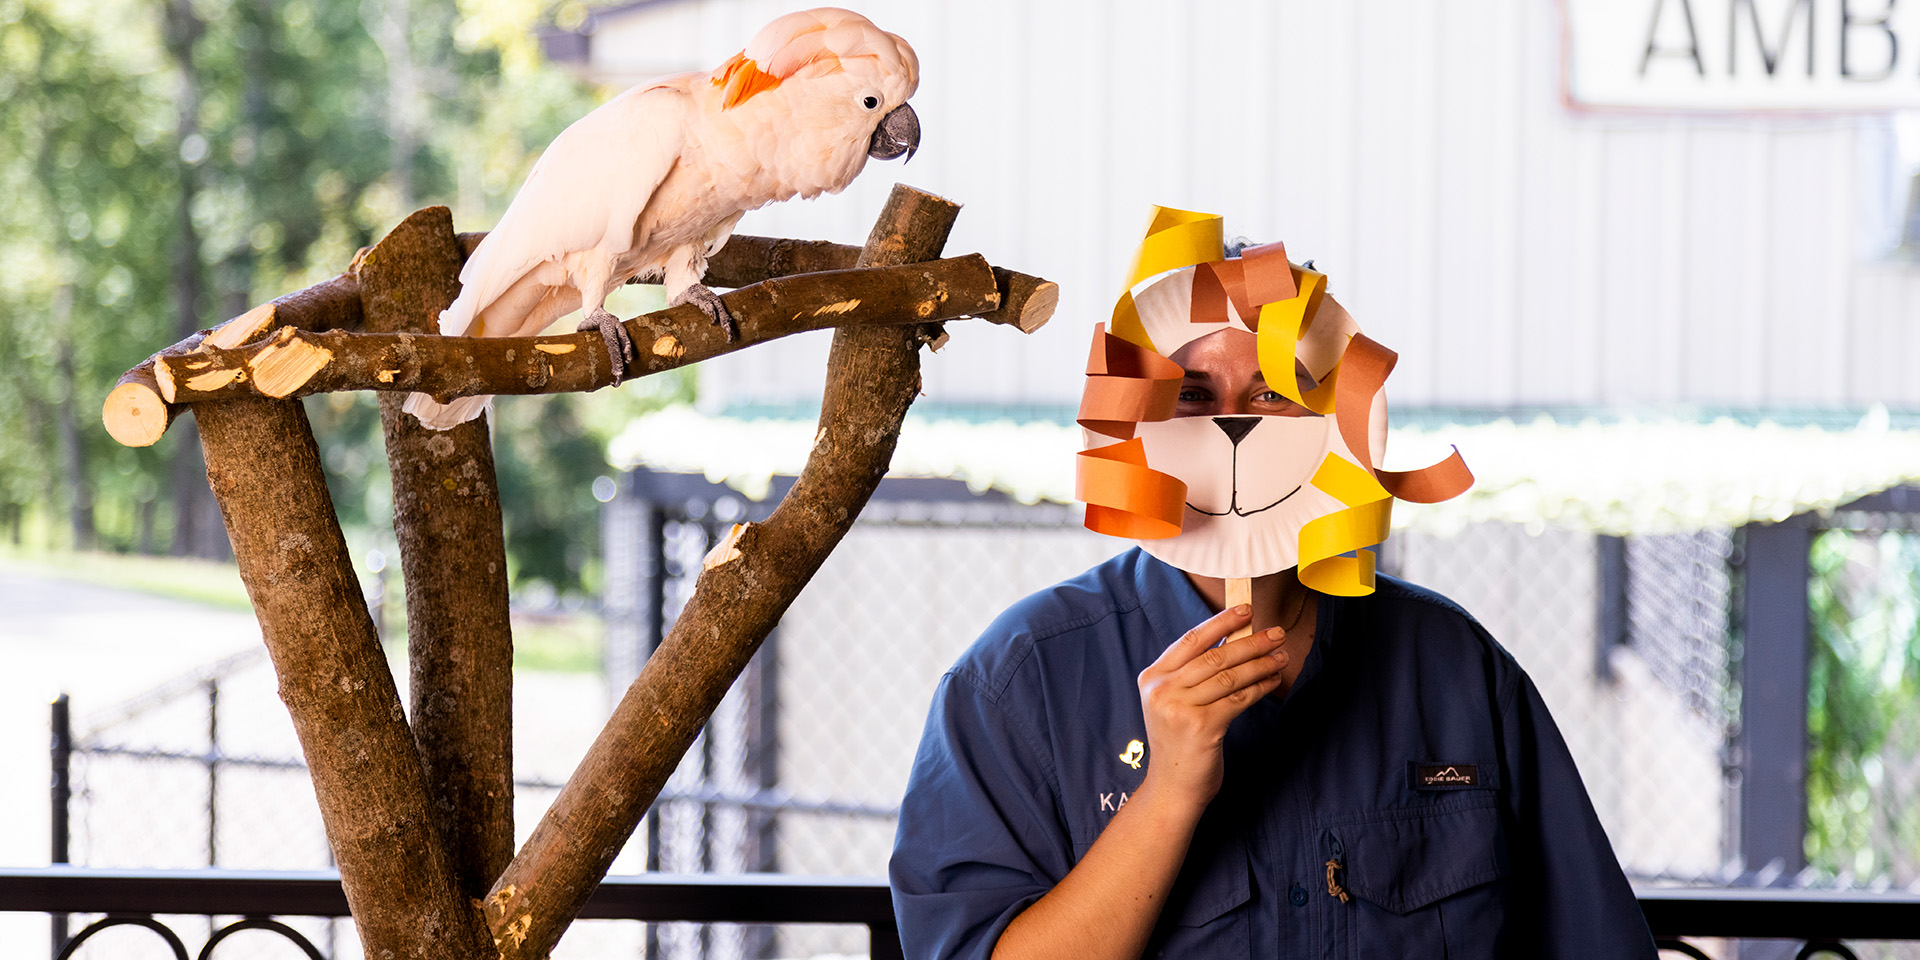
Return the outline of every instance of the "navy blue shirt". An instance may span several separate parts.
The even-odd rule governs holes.
[[[1320,597],[1315,641],[1287,698],[1266,698],[1237,719],[1227,732],[1224,786],[1203,816],[1148,947],[1148,957],[1654,959],[1653,941],[1561,738],[1529,677],[1478,623],[1446,598],[1383,576],[1370,597]],[[1136,678],[1174,639],[1212,614],[1183,574],[1135,548],[1004,612],[941,680],[910,777],[889,872],[900,930],[908,958],[986,958],[1009,921],[1067,875],[1144,777],[1148,760]]]

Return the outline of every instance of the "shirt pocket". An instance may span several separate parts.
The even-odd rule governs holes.
[[[1172,958],[1240,958],[1252,956],[1249,920],[1251,893],[1250,864],[1244,839],[1236,837],[1209,838],[1204,829],[1189,849],[1159,917],[1144,956]],[[1084,855],[1087,847],[1081,846],[1076,853]]]
[[[1488,801],[1437,809],[1399,812],[1389,817],[1330,828],[1328,845],[1344,854],[1343,868],[1335,878],[1354,899],[1349,914],[1352,955],[1365,958],[1398,956],[1471,960],[1494,957],[1503,926],[1504,876],[1497,809]]]

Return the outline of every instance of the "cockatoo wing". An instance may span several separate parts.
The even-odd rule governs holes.
[[[686,89],[689,74],[630,89],[572,124],[555,139],[536,164],[500,222],[475,251],[461,272],[462,293],[440,318],[443,335],[532,335],[536,330],[472,330],[474,318],[527,273],[565,254],[599,247],[612,256],[628,250],[634,242],[634,228],[646,203],[680,157],[691,101]]]

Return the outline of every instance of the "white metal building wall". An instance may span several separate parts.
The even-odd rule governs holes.
[[[1887,174],[1891,122],[1886,116],[1722,116],[1576,112],[1561,103],[1561,8],[1551,0],[1356,0],[1349,2],[1222,0],[1185,5],[1129,0],[976,1],[876,0],[858,7],[914,44],[922,62],[923,149],[909,167],[875,162],[844,195],[749,213],[741,232],[858,241],[896,178],[968,204],[949,247],[1061,282],[1061,313],[1036,338],[965,324],[925,371],[929,399],[959,402],[1073,402],[1091,322],[1105,318],[1151,202],[1226,214],[1229,233],[1286,241],[1295,260],[1314,258],[1367,331],[1403,354],[1388,391],[1399,405],[1920,404],[1920,272],[1872,248],[1868,236],[1904,200]],[[596,48],[670,42],[707,67],[735,52],[758,25],[797,4],[743,0],[670,0],[607,19]],[[701,388],[709,405],[817,397],[827,340],[817,336],[709,363]]]

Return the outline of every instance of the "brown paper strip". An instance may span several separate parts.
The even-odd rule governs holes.
[[[1383,487],[1399,499],[1421,503],[1440,502],[1464,492],[1474,481],[1456,447],[1450,456],[1431,466],[1411,471],[1387,471],[1379,469],[1372,463],[1370,440],[1372,402],[1397,361],[1397,354],[1363,334],[1356,334],[1349,343],[1339,367],[1340,373],[1337,389],[1336,416],[1341,435],[1360,465],[1375,475]]]
[[[1086,382],[1077,421],[1086,430],[1121,439],[1131,439],[1136,422],[1170,419],[1174,413],[1184,372],[1179,365],[1151,350],[1107,333],[1104,324],[1096,324],[1090,351]]]

